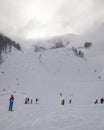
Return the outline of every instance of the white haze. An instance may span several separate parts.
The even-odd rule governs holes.
[[[104,1],[102,0],[52,0],[4,0],[0,0],[0,32],[1,32],[14,39],[18,41],[41,38],[45,38],[58,35],[68,34],[72,33],[77,34],[84,34],[91,31],[95,30],[96,26],[103,26],[104,20],[104,7],[103,9]],[[99,36],[101,33],[103,32],[99,32]],[[97,36],[95,34],[93,38]],[[103,36],[100,38],[103,39]]]

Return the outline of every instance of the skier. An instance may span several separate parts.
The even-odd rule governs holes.
[[[10,101],[9,104],[9,111],[12,111],[13,109],[14,97],[12,94],[9,100]]]
[[[65,104],[65,100],[63,98],[61,101],[61,105],[64,105]]]
[[[70,105],[72,103],[72,99],[70,99],[69,102]]]
[[[27,98],[27,102],[29,105],[29,98]]]
[[[27,98],[25,98],[25,104],[27,104],[28,100],[27,102]]]
[[[62,96],[62,93],[60,93],[60,96]]]
[[[94,104],[98,104],[98,100],[96,99],[94,103]]]
[[[31,103],[32,105],[33,101],[31,98]]]
[[[103,104],[104,100],[102,97],[100,100],[101,104]]]
[[[36,98],[36,103],[38,103],[38,98]]]

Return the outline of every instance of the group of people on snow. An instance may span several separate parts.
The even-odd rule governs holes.
[[[102,104],[104,103],[104,98],[101,98],[100,101],[101,105]],[[94,103],[94,104],[98,104],[98,99],[96,99]]]
[[[61,101],[61,105],[64,105],[65,103],[65,99],[62,99]],[[69,102],[69,104],[72,104],[72,99],[70,99]],[[60,93],[61,98],[62,97],[62,93]]]
[[[32,104],[33,102],[32,98],[31,101],[29,98],[25,98],[25,104]]]
[[[33,104],[33,99],[30,100],[29,98],[25,98],[25,104]],[[35,99],[36,103],[38,103],[38,98]]]
[[[13,111],[14,98],[14,96],[12,94],[9,99],[9,110],[8,108],[9,111]],[[29,98],[25,98],[25,104],[32,104],[33,103],[33,99],[30,100]],[[36,104],[37,104],[39,100],[37,97],[36,100],[35,98]]]
[[[13,111],[14,97],[12,94],[11,97],[9,99],[9,111]],[[29,98],[25,98],[25,104],[32,104],[33,103],[33,99],[30,100]],[[64,105],[65,103],[65,99],[62,99],[61,101],[61,105]],[[104,102],[104,98],[102,98],[99,100],[102,105]],[[37,105],[39,99],[37,97],[35,100],[35,101]],[[94,104],[98,104],[98,99],[96,99],[94,103]],[[69,102],[70,105],[72,103],[72,99],[70,99]],[[60,96],[62,96],[62,93],[60,93]]]
[[[62,99],[61,101],[61,105],[64,105],[65,103],[65,99]],[[72,104],[72,99],[70,99],[69,102],[69,104]]]

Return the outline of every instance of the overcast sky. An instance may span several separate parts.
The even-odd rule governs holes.
[[[23,40],[37,38],[53,36],[57,35],[68,34],[66,33],[82,34],[88,32],[93,32],[92,29],[95,30],[98,28],[102,29],[104,21],[104,0],[0,0],[0,32],[6,34],[6,35],[16,39],[20,39]],[[103,30],[104,32],[104,27]]]

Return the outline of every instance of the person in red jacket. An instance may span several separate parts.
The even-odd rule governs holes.
[[[13,109],[14,97],[12,94],[9,100],[9,111],[12,111]]]

